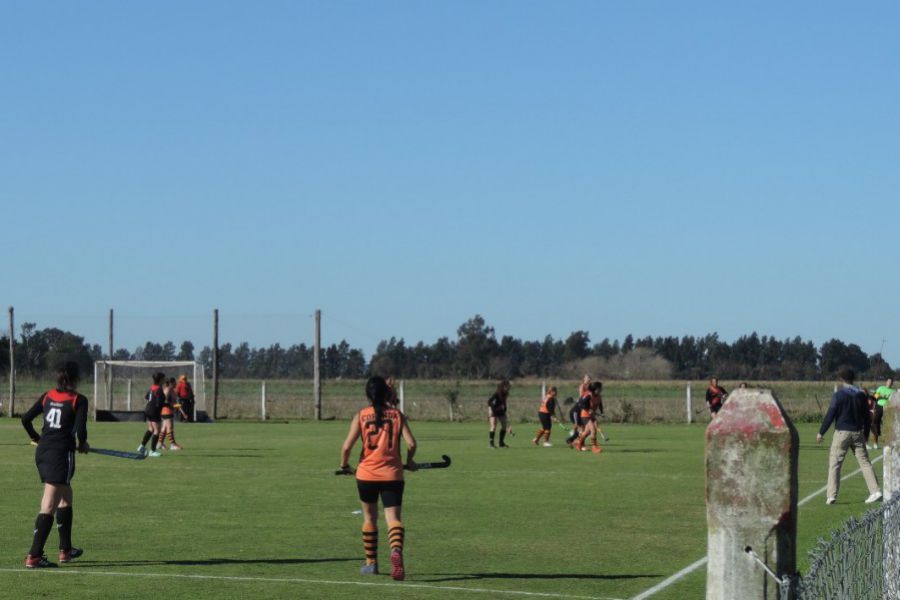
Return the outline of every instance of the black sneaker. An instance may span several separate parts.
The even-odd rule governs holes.
[[[76,558],[80,557],[84,553],[83,549],[73,547],[68,550],[59,550],[59,563],[67,563]]]
[[[55,568],[58,566],[56,564],[51,562],[47,559],[46,555],[38,556],[26,555],[25,567],[30,569],[37,568]]]

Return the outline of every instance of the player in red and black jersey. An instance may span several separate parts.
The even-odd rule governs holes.
[[[57,567],[44,556],[44,546],[52,528],[55,514],[60,538],[59,551],[59,562],[66,563],[84,552],[72,546],[71,538],[73,518],[71,481],[74,475],[76,443],[78,452],[85,453],[90,449],[87,440],[87,398],[76,392],[79,375],[77,363],[69,362],[58,370],[57,387],[45,393],[22,417],[22,424],[32,441],[36,443],[35,461],[44,488],[40,511],[36,519],[33,542],[25,561],[26,568]],[[39,435],[31,423],[39,414],[43,414],[43,427]]]
[[[711,416],[715,417],[715,416],[721,408],[724,403],[727,392],[723,387],[719,385],[716,377],[712,377],[710,380],[710,384],[706,391],[706,400]]]
[[[148,456],[155,457],[162,456],[157,450],[158,437],[161,429],[162,411],[166,397],[162,386],[166,379],[165,374],[161,372],[157,372],[152,378],[153,383],[145,396],[147,402],[144,409],[144,417],[147,423],[148,429],[144,434],[142,441],[137,450],[140,454],[146,454],[147,450],[146,445],[149,440],[151,443],[151,450]]]
[[[158,440],[158,447],[166,449],[165,441],[168,436],[171,444],[170,448],[173,452],[183,449],[176,441],[174,435],[174,415],[177,410],[184,416],[176,389],[176,380],[170,377],[163,386],[164,400],[160,410],[161,424]]]
[[[356,473],[358,493],[362,506],[364,520],[362,531],[366,560],[361,570],[362,575],[374,575],[378,573],[377,555],[378,535],[378,499],[381,498],[388,527],[391,550],[392,577],[397,581],[405,578],[403,555],[405,529],[400,517],[404,487],[404,467],[409,470],[417,470],[413,459],[416,449],[416,442],[404,414],[390,405],[390,390],[383,378],[375,376],[369,379],[366,385],[366,395],[372,405],[359,411],[351,423],[349,431],[341,450],[340,469],[347,473],[352,472],[348,464],[350,453],[357,440],[363,441],[360,460]],[[405,466],[401,459],[400,443],[401,436],[407,447]]]
[[[495,392],[488,400],[489,414],[489,433],[490,447],[495,448],[495,433],[497,422],[501,424],[499,447],[504,448],[508,447],[505,443],[505,435],[512,429],[509,426],[507,416],[507,401],[511,386],[509,380],[502,380],[498,385]]]

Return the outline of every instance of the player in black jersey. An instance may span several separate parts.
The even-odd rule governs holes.
[[[77,363],[68,362],[58,370],[57,387],[43,394],[33,406],[22,416],[22,424],[32,441],[37,443],[35,460],[44,488],[40,511],[36,520],[32,547],[29,551],[25,563],[26,568],[57,567],[44,556],[44,547],[53,525],[55,511],[59,534],[59,561],[64,564],[81,555],[83,551],[72,546],[71,539],[73,517],[71,480],[75,471],[75,450],[81,453],[88,453],[87,432],[87,398],[75,391],[80,376]],[[31,423],[38,414],[43,414],[43,426],[40,436]]]
[[[165,393],[162,388],[166,379],[165,374],[161,372],[157,372],[152,378],[153,383],[145,398],[147,402],[144,409],[144,415],[148,427],[137,450],[141,454],[147,454],[146,444],[149,440],[151,443],[150,457],[158,457],[162,455],[157,451],[157,443],[161,429],[162,413],[162,409],[165,403]]]
[[[495,432],[498,421],[501,427],[500,434],[499,447],[504,448],[508,447],[505,442],[505,437],[508,431],[512,431],[507,418],[507,401],[511,386],[509,380],[502,380],[498,385],[495,392],[488,400],[489,412],[489,444],[491,448],[495,448]]]

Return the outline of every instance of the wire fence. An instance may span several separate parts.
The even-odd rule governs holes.
[[[780,600],[900,600],[900,495],[876,509],[867,513],[861,518],[851,518],[827,540],[819,538],[817,545],[809,554],[811,567],[806,575],[793,578],[785,577],[780,582]]]

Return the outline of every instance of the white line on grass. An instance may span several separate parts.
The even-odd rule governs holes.
[[[134,573],[67,569],[48,569],[43,572],[55,574],[104,576],[113,577],[171,578],[204,580],[276,583],[294,583],[355,586],[403,588],[414,588],[438,591],[466,592],[488,594],[581,600],[624,600],[619,598],[590,596],[582,596],[554,593],[548,593],[493,589],[472,588],[457,586],[443,586],[407,583],[381,583],[325,580],[294,578],[277,578],[238,576],[193,575],[187,574],[165,573]],[[13,573],[33,572],[33,569],[24,568],[12,569],[0,568],[0,572]]]
[[[630,600],[644,600],[664,589],[674,583],[703,566],[707,563],[708,557],[703,557],[695,562],[656,585],[638,595],[631,598]],[[798,508],[826,491],[827,487],[826,485],[798,502]],[[862,472],[860,467],[858,469],[840,479],[844,481]],[[870,461],[873,464],[881,460],[884,456],[878,456]]]

